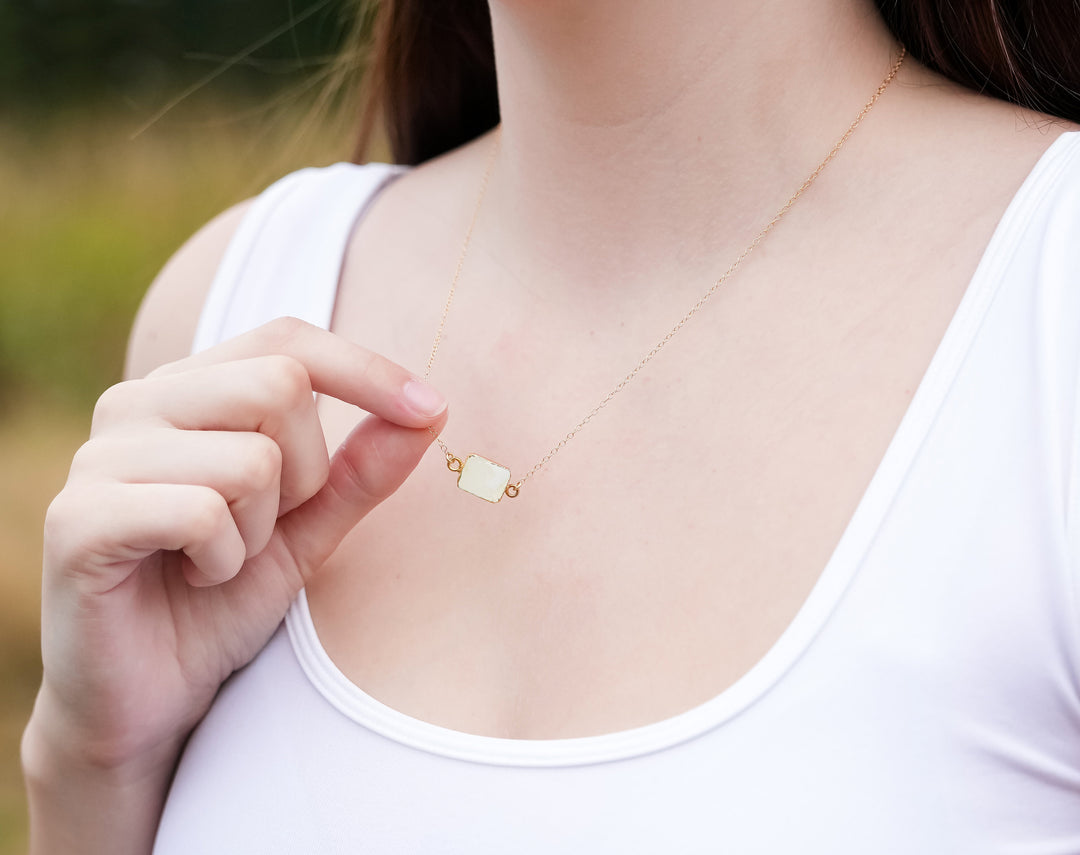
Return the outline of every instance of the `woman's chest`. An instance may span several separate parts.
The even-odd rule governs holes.
[[[858,302],[838,323],[835,306],[816,320],[795,308],[771,311],[759,305],[741,306],[742,317],[708,320],[682,346],[657,359],[522,486],[521,495],[492,505],[460,490],[436,447],[398,493],[354,531],[309,591],[323,643],[346,674],[374,697],[415,717],[467,732],[538,738],[577,736],[635,727],[679,713],[719,694],[761,658],[791,622],[820,576],[884,454],[952,312],[945,300],[929,322],[917,300],[906,305],[926,333],[903,338],[914,318]],[[474,452],[510,467],[513,479],[530,470],[593,405],[587,359],[574,372],[573,355],[559,354],[556,374],[569,380],[559,385],[529,358],[516,359],[493,344],[486,359],[461,365],[449,382],[461,390],[442,438],[460,459]],[[351,416],[323,407],[331,435],[344,430]],[[769,336],[746,332],[761,329],[772,314]],[[469,339],[461,335],[446,340],[448,347]]]
[[[856,211],[826,227],[796,219],[787,240],[771,245],[656,351],[686,309],[686,287],[599,299],[586,294],[563,306],[549,293],[512,280],[496,255],[476,257],[445,321],[431,378],[450,399],[450,420],[441,438],[456,457],[478,454],[510,468],[512,482],[529,473],[518,497],[491,504],[461,491],[436,448],[396,494],[353,532],[309,590],[314,619],[330,656],[356,684],[395,709],[460,731],[534,738],[578,736],[625,729],[674,715],[719,694],[754,666],[777,642],[812,592],[861,502],[949,326],[997,219],[993,208],[935,234],[936,223],[855,223]],[[452,268],[453,249],[413,252],[411,266],[374,244],[369,230],[362,271],[346,266],[334,329],[407,365],[423,365],[445,296],[433,269]],[[329,442],[334,445],[357,416],[323,402]],[[382,282],[376,307],[355,281]],[[845,241],[852,232],[864,237],[857,247]]]

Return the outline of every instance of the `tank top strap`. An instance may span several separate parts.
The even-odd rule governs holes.
[[[252,329],[278,317],[293,316],[323,328],[330,326],[343,260],[354,227],[380,189],[404,168],[395,165],[338,163],[330,167],[301,169],[275,182],[252,202],[227,248],[211,286],[196,328],[192,352],[197,352]]]

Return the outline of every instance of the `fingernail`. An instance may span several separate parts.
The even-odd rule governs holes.
[[[422,381],[414,379],[407,382],[403,390],[403,397],[412,409],[418,414],[424,417],[432,417],[441,413],[446,408],[446,399],[431,386]]]

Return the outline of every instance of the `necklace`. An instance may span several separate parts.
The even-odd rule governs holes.
[[[637,375],[669,342],[735,272],[829,164],[873,107],[900,70],[906,54],[906,48],[901,46],[898,57],[885,78],[827,155],[771,219],[739,254],[724,272],[675,324],[616,385],[523,476],[512,484],[510,469],[479,455],[469,454],[463,460],[452,453],[441,437],[429,429],[445,456],[447,468],[458,475],[458,488],[494,504],[504,496],[515,499],[526,481],[538,472],[621,391],[634,380]],[[428,379],[435,362],[449,312],[464,265],[473,231],[480,211],[501,137],[501,124],[496,130],[488,156],[472,216],[464,238],[441,317],[435,335],[423,379]]]

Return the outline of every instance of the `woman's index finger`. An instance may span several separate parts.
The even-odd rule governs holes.
[[[356,406],[391,422],[408,427],[424,427],[433,423],[447,407],[443,396],[403,367],[380,355],[344,338],[296,318],[286,317],[277,319],[253,330],[186,358],[159,368],[152,375],[172,374],[198,367],[268,355],[279,355],[295,359],[307,372],[313,390]]]

